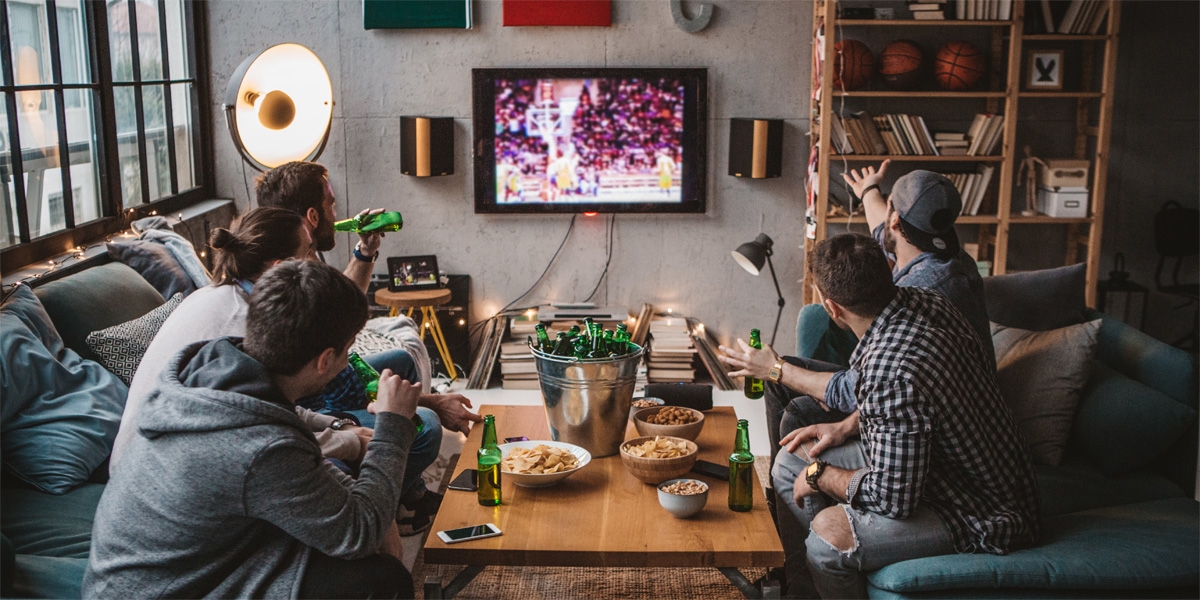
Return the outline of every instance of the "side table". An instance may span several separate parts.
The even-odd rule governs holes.
[[[390,316],[398,316],[401,309],[407,309],[406,315],[411,318],[415,308],[421,310],[422,320],[420,324],[422,341],[427,330],[431,333],[439,353],[452,380],[457,379],[457,373],[436,314],[435,307],[449,303],[452,297],[449,289],[420,290],[393,292],[386,289],[380,289],[375,292],[375,302],[380,305],[390,307]]]

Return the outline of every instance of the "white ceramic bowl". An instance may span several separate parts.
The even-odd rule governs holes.
[[[657,487],[658,498],[661,506],[674,516],[678,518],[688,518],[697,514],[705,507],[709,490],[709,484],[697,479],[689,478],[680,478],[662,482]],[[702,493],[688,495],[677,495],[666,492],[662,489],[676,482],[693,481],[704,485],[705,489]]]
[[[591,461],[591,454],[581,447],[569,443],[552,441],[522,441],[502,444],[498,445],[503,457],[507,458],[510,452],[515,448],[533,449],[540,445],[560,448],[568,451],[578,459],[579,464],[575,469],[551,474],[522,474],[502,470],[502,479],[508,479],[519,485],[526,487],[545,487],[553,485],[566,478],[585,467]]]

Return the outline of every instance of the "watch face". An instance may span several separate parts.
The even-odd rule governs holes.
[[[815,473],[818,467],[818,463],[814,462],[810,463],[806,469],[806,475],[810,476]]]

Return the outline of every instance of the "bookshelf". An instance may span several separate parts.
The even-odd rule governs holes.
[[[977,242],[980,261],[990,261],[992,275],[1014,271],[1009,238],[1061,239],[1055,243],[1038,243],[1038,252],[1062,252],[1062,264],[1087,263],[1087,305],[1095,306],[1106,189],[1121,0],[1071,0],[1081,12],[1103,8],[1108,11],[1094,33],[1062,33],[1045,31],[1041,0],[1011,0],[1010,20],[955,20],[957,2],[971,3],[979,0],[951,0],[946,3],[946,20],[911,20],[898,2],[877,3],[895,8],[895,19],[838,19],[838,0],[816,0],[813,4],[813,75],[811,81],[810,177],[806,210],[806,236],[811,244],[843,230],[863,230],[867,221],[859,214],[847,216],[845,206],[852,197],[841,181],[842,172],[891,159],[885,190],[902,174],[918,167],[945,173],[989,165],[995,169],[978,214],[965,214],[956,221],[963,243]],[[877,58],[887,41],[902,38],[922,39],[927,69],[941,43],[969,39],[988,57],[988,72],[968,91],[942,91],[927,80],[913,90],[890,90],[876,76],[861,90],[834,89],[835,43],[843,38],[865,41]],[[997,151],[985,156],[940,156],[915,154],[837,153],[834,140],[834,116],[841,120],[867,108],[872,115],[895,112],[921,116],[937,131],[939,121],[962,121],[940,115],[967,112],[1004,115]],[[1037,157],[1089,159],[1088,217],[1021,216],[1025,195],[1024,182],[1017,179],[1025,145],[1033,145]],[[1072,73],[1059,91],[1027,90],[1028,51],[1051,48],[1065,50],[1061,68]],[[1036,115],[1051,111],[1072,113],[1074,124],[1059,121],[1043,128]],[[803,295],[805,304],[815,302],[815,292],[806,284]],[[1028,24],[1027,11],[1040,11]],[[1022,255],[1036,251],[1024,246]],[[1042,151],[1042,144],[1055,150]]]

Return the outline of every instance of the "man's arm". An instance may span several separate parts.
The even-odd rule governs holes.
[[[878,187],[883,178],[891,159],[882,162],[877,170],[869,165],[860,171],[855,169],[841,175],[851,187],[855,194],[862,200],[865,212],[869,230],[872,231],[887,219],[887,202]]]
[[[865,398],[870,397],[873,408],[870,425],[864,429],[862,441],[870,467],[859,470],[852,476],[846,489],[847,499],[851,506],[879,514],[889,518],[907,518],[920,503],[930,459],[934,419],[916,387],[909,380],[898,377],[879,386],[864,385],[862,391]]]
[[[473,407],[471,401],[461,394],[421,394],[418,404],[436,412],[443,426],[447,429],[461,433],[465,435],[469,434],[471,422],[483,422],[483,417],[466,409]]]
[[[727,373],[732,377],[741,377],[748,376],[768,381],[770,372],[778,359],[772,348],[766,345],[761,349],[752,348],[740,338],[736,340],[741,351],[721,345],[719,349],[723,354],[718,356],[718,360],[740,370]],[[833,373],[813,371],[785,362],[782,368],[781,384],[804,395],[808,395],[818,400],[824,400]]]
[[[356,253],[352,252],[350,261],[344,272],[345,276],[357,284],[365,294],[368,289],[375,262],[380,248],[383,235],[382,233],[366,233],[360,234],[360,238],[355,247]],[[375,214],[384,212],[383,208],[377,209],[368,209],[360,212],[356,217],[368,214]],[[358,254],[367,259],[366,260],[359,259]]]

